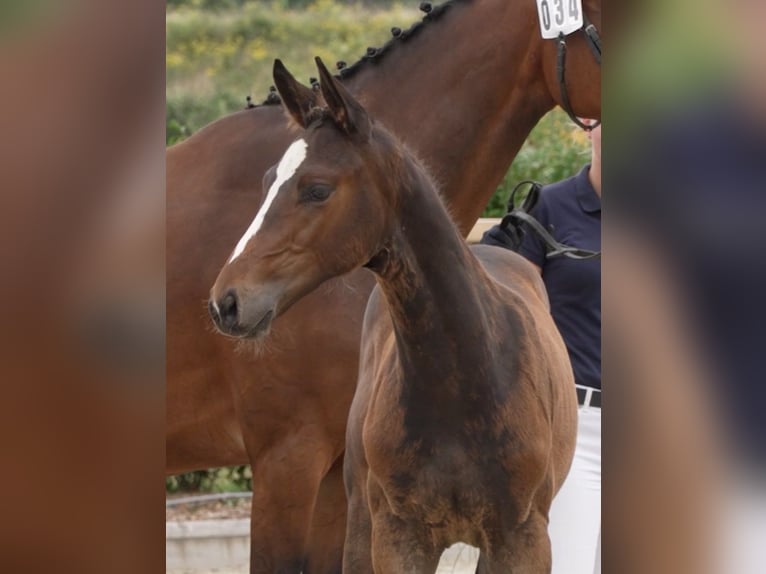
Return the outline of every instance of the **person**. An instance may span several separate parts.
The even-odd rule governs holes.
[[[540,271],[549,296],[552,315],[566,345],[572,365],[579,405],[576,449],[570,472],[552,504],[549,527],[552,548],[553,574],[588,574],[600,572],[601,500],[601,259],[570,259],[562,256],[546,258],[546,245],[538,235],[527,229],[518,250],[525,257]],[[560,243],[593,251],[601,251],[601,129],[598,125],[589,132],[591,143],[591,161],[574,177],[543,187],[537,204],[530,212]],[[487,232],[481,241],[485,244],[504,246],[503,230],[497,226]]]

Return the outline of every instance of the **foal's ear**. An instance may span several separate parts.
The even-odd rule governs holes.
[[[318,93],[308,87],[303,85],[295,79],[280,60],[274,60],[273,73],[274,82],[283,103],[290,116],[303,128],[307,127],[307,118],[310,110],[318,105]]]
[[[322,94],[334,123],[348,134],[363,141],[369,138],[371,130],[371,124],[368,114],[361,105],[346,89],[343,85],[332,76],[319,57],[315,58],[320,77]]]

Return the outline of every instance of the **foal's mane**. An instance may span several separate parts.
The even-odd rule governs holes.
[[[395,134],[379,123],[374,121],[375,128],[384,133],[393,143],[397,148],[398,152],[402,155],[403,165],[410,164],[411,168],[415,170],[436,195],[451,221],[456,225],[457,220],[451,206],[442,192],[444,183],[438,179],[428,162],[423,159],[418,152],[405,143]]]
[[[339,71],[337,76],[342,80],[349,79],[364,68],[381,61],[388,52],[398,44],[405,43],[417,35],[428,24],[436,21],[452,6],[460,2],[466,2],[470,0],[448,0],[435,6],[430,2],[420,2],[420,9],[425,13],[425,17],[411,25],[409,29],[405,30],[395,27],[391,29],[392,37],[380,48],[369,47],[364,55],[352,64],[348,65],[342,61],[337,62],[336,66]],[[249,95],[247,99],[248,103],[247,108],[250,109],[264,106],[277,105],[281,103],[281,99],[274,86],[271,86],[267,97],[258,105],[252,104]],[[318,84],[315,78],[311,78],[310,82],[313,88],[318,90]]]
[[[317,127],[329,118],[329,112],[326,107],[322,107],[321,94],[320,97],[320,102],[305,113],[303,120],[306,126],[302,126],[290,113],[286,108],[283,112],[286,119],[288,130],[295,133],[301,133],[309,129]]]

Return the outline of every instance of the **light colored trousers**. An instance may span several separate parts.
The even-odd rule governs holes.
[[[553,574],[601,574],[601,409],[592,407],[580,407],[578,414],[578,432],[575,454],[569,474],[553,501],[550,513],[549,531],[552,547]]]

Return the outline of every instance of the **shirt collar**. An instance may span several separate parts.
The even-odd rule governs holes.
[[[576,177],[576,191],[578,202],[583,211],[590,213],[596,213],[601,211],[601,200],[590,182],[589,177],[590,164],[586,164]]]

